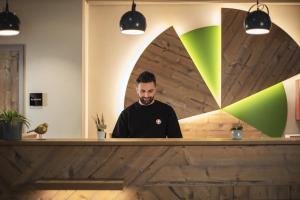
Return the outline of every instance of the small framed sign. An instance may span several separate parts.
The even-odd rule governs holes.
[[[43,106],[43,93],[30,93],[29,97],[30,99],[29,98],[30,104],[30,106]]]

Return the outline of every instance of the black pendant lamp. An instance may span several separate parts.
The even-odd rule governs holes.
[[[136,5],[134,1],[135,0],[133,0],[132,5],[132,10],[125,13],[122,17],[120,21],[120,27],[121,33],[126,34],[136,35],[144,33],[146,28],[146,20],[142,13],[136,11]]]
[[[252,5],[249,10],[246,18],[245,19],[244,25],[246,33],[249,34],[253,34],[257,35],[262,34],[266,34],[270,32],[271,27],[272,23],[269,15],[269,11],[268,7],[264,4],[259,3],[258,0],[257,0],[256,4]],[[251,12],[252,7],[253,8],[256,7],[256,10],[255,10]],[[262,10],[266,9],[267,11],[267,13]]]
[[[4,11],[0,13],[0,36],[11,36],[18,35],[20,31],[19,27],[20,25],[20,21],[18,17],[13,13],[9,11],[8,0],[6,0],[6,6]]]

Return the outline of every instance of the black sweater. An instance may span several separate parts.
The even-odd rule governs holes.
[[[156,100],[153,104],[146,106],[141,105],[137,102],[126,108],[120,115],[113,131],[112,137],[117,138],[163,138],[167,137],[172,138],[181,138],[182,136],[177,117],[172,107],[166,104]]]

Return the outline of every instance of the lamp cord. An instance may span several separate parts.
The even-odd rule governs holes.
[[[5,11],[8,12],[9,12],[8,0],[6,0],[6,7]]]
[[[134,0],[132,2],[132,11],[135,11],[136,8],[136,4],[135,4]]]

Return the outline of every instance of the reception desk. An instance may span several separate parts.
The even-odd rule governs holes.
[[[91,140],[40,140],[0,141],[0,199],[121,199],[168,199],[172,200],[179,199],[294,199],[300,199],[300,139],[284,139],[275,139],[230,140],[220,139],[199,140],[177,139],[108,139],[103,141]]]

